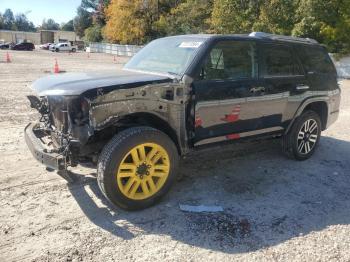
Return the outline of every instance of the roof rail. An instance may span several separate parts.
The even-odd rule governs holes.
[[[278,40],[294,42],[299,42],[308,43],[317,44],[319,43],[315,40],[310,38],[304,38],[288,36],[272,34],[263,32],[253,32],[249,34],[249,36],[254,37],[271,39],[272,40]]]

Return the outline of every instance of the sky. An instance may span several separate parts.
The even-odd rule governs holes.
[[[0,0],[0,12],[4,13],[5,9],[10,8],[14,14],[21,13],[25,13],[28,19],[33,22],[35,26],[41,25],[43,19],[47,19],[51,18],[60,24],[63,22],[67,22],[72,19],[73,19],[76,14],[77,7],[81,4],[81,0]]]

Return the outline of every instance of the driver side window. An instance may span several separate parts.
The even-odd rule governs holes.
[[[208,56],[202,69],[202,79],[215,80],[225,80],[248,79],[256,77],[256,67],[257,69],[256,60],[256,50],[255,43],[251,42],[241,41],[223,41],[216,44],[210,52]]]

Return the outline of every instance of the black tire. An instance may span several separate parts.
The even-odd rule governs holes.
[[[57,48],[56,47],[55,52],[59,52],[59,48]]]
[[[114,136],[101,152],[98,162],[97,173],[97,178],[99,187],[106,198],[115,205],[127,210],[140,210],[151,206],[160,200],[162,196],[166,194],[169,190],[176,177],[179,156],[177,149],[172,140],[164,133],[154,128],[141,126],[143,127],[135,127],[127,129]],[[136,200],[129,198],[123,194],[118,185],[117,176],[118,169],[125,156],[135,147],[145,143],[155,143],[165,149],[169,157],[170,167],[168,176],[162,187],[153,195],[148,198],[140,200]]]
[[[319,143],[321,135],[321,128],[322,130],[321,121],[319,115],[313,111],[309,110],[302,113],[295,121],[288,134],[284,135],[282,139],[283,147],[285,153],[291,158],[302,161],[307,159],[311,157],[315,151]],[[309,123],[308,125],[310,126],[308,131],[305,131],[307,126],[307,122]],[[311,128],[312,127],[317,129],[312,129],[312,132],[310,132]]]
[[[75,47],[74,49],[73,47],[72,52],[75,53],[76,51]]]

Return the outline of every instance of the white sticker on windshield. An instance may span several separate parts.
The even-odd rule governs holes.
[[[178,46],[181,48],[197,48],[204,42],[183,42]]]

